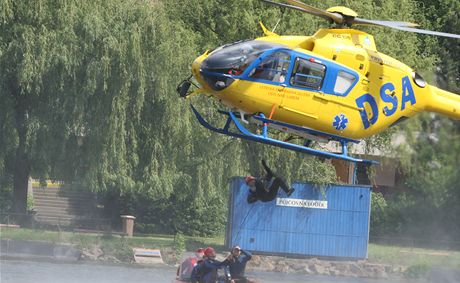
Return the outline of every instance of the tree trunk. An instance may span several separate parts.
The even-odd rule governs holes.
[[[13,209],[14,213],[23,214],[27,213],[27,195],[30,166],[24,152],[21,152],[21,148],[19,146],[16,151],[16,155],[14,175],[13,182]]]
[[[19,141],[18,145],[16,149],[15,164],[13,182],[13,213],[26,214],[27,210],[27,193],[30,170],[30,164],[26,150],[27,128],[27,110],[24,101],[20,95],[15,108],[16,125],[15,124],[18,135]]]

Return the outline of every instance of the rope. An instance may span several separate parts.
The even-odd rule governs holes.
[[[241,231],[242,227],[246,220],[248,216],[255,204],[252,204],[250,209],[248,211],[241,224],[240,225],[238,232],[235,238],[235,240],[237,239]]]

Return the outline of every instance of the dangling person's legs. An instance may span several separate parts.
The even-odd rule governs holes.
[[[276,186],[277,188],[280,187],[282,188],[284,192],[288,193],[289,192],[289,188],[285,181],[281,178],[279,177],[275,177],[274,181],[273,182],[272,186]]]
[[[294,190],[293,188],[289,188],[287,184],[282,178],[278,177],[276,177],[273,182],[272,186],[276,186],[276,188],[277,188],[281,187],[284,192],[289,196],[294,192]],[[276,193],[275,194],[276,196]]]

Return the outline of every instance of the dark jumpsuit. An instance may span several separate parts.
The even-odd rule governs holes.
[[[216,282],[217,278],[217,269],[225,267],[224,266],[223,262],[208,258],[204,260],[199,262],[194,268],[192,272],[191,278],[191,282],[194,283],[212,283]]]
[[[288,186],[285,181],[281,178],[273,174],[273,173],[263,159],[262,164],[267,174],[262,178],[255,178],[255,189],[256,187],[255,193],[250,191],[248,198],[248,202],[251,203],[259,200],[263,202],[267,202],[271,201],[275,199],[277,194],[280,187],[288,194],[290,190]]]

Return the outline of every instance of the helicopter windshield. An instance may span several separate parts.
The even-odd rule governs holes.
[[[252,62],[260,56],[265,51],[270,49],[283,47],[284,45],[261,41],[252,40],[250,41],[237,42],[229,45],[225,45],[212,52],[202,63],[202,69],[206,69],[209,71],[223,73],[228,73],[234,75],[240,75],[249,65]]]

